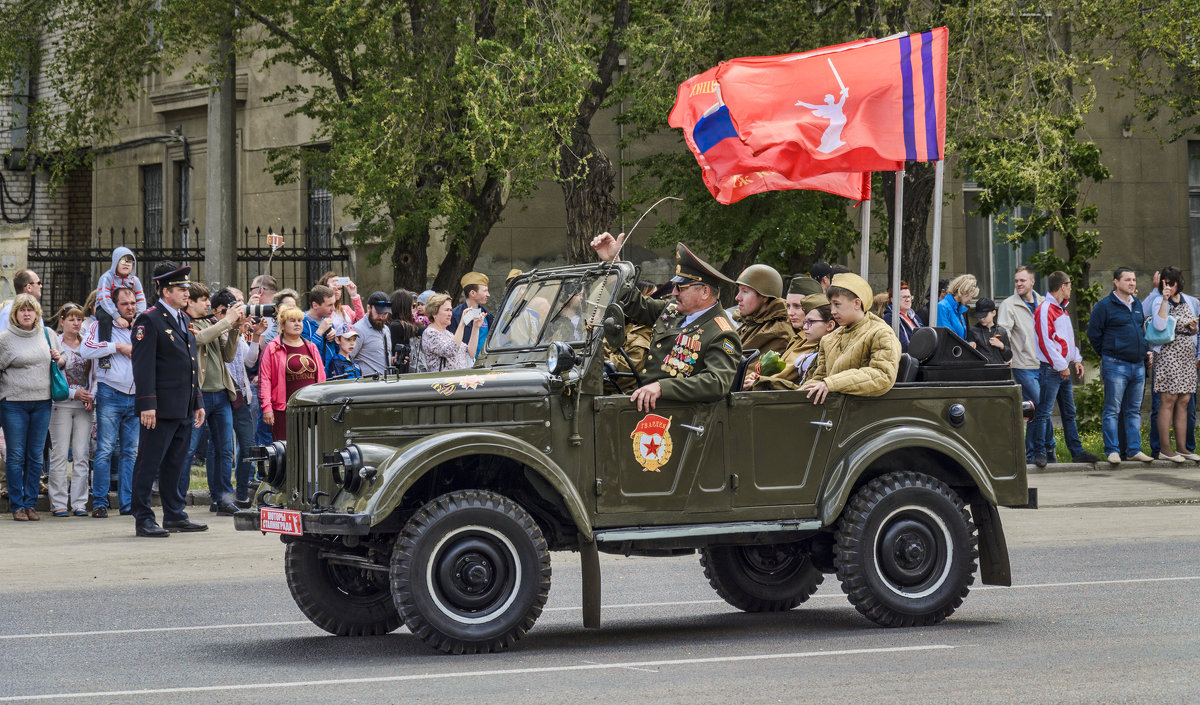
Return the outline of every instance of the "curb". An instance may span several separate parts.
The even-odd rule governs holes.
[[[1026,466],[1028,475],[1089,472],[1117,472],[1127,470],[1162,469],[1183,470],[1200,470],[1200,465],[1190,461],[1182,464],[1166,461],[1155,460],[1149,463],[1133,461],[1125,461],[1118,465],[1112,465],[1105,461],[1094,463],[1052,463],[1041,469],[1032,463]]]
[[[211,504],[210,493],[206,490],[190,490],[185,497],[185,505],[189,507],[199,506],[206,507]],[[39,513],[49,514],[51,510],[49,496],[42,494],[38,498],[35,508]],[[117,492],[109,492],[109,508],[115,513],[119,503]],[[0,499],[0,513],[6,513],[10,511],[8,498]],[[156,491],[152,496],[151,507],[161,507],[161,502]],[[92,505],[91,496],[89,493],[87,507],[89,511]]]

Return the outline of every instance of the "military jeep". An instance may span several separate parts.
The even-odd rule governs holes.
[[[978,566],[983,583],[1011,585],[1009,559],[997,508],[1035,505],[1025,474],[1021,396],[1006,368],[992,369],[957,337],[939,328],[914,337],[895,388],[878,399],[832,394],[819,406],[797,391],[740,391],[750,354],[725,398],[703,405],[660,400],[653,412],[639,412],[619,389],[604,347],[620,348],[625,324],[619,303],[637,276],[633,264],[621,262],[536,270],[513,281],[474,368],[329,382],[302,388],[287,403],[287,439],[255,450],[263,485],[256,508],[236,514],[236,528],[278,534],[285,544],[286,581],[299,608],[318,626],[336,635],[379,635],[404,626],[444,653],[491,652],[511,645],[532,627],[543,609],[551,583],[550,551],[581,553],[583,626],[600,627],[600,553],[659,556],[699,553],[704,576],[721,597],[738,609],[755,612],[793,609],[812,595],[826,574],[836,574],[851,603],[870,620],[886,626],[931,625],[951,615],[967,594]]]

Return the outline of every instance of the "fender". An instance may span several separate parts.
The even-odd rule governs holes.
[[[874,460],[891,452],[907,448],[920,448],[934,450],[947,456],[963,467],[975,484],[981,497],[991,503],[996,504],[996,492],[990,477],[980,457],[973,451],[956,440],[935,429],[920,425],[900,426],[891,425],[867,440],[853,440],[853,448],[837,460],[822,492],[819,507],[819,517],[824,525],[828,525],[837,519],[846,503],[856,480]]]
[[[592,526],[583,501],[564,471],[537,448],[525,441],[497,431],[468,429],[438,432],[415,441],[394,455],[386,467],[379,468],[382,481],[380,487],[366,501],[365,510],[371,517],[374,526],[377,517],[387,516],[399,504],[407,490],[429,471],[439,465],[455,458],[482,454],[495,455],[512,459],[530,468],[550,484],[562,498],[579,534],[590,542],[593,537]]]

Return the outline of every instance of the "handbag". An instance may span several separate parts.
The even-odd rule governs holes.
[[[1168,315],[1166,327],[1164,330],[1159,330],[1153,326],[1153,316],[1147,317],[1144,324],[1146,342],[1153,346],[1157,346],[1169,343],[1173,341],[1175,336],[1177,320],[1175,316]]]
[[[50,363],[51,395],[51,399],[56,402],[64,401],[68,399],[70,395],[70,390],[65,375],[63,371],[53,359]],[[45,336],[48,346],[52,347],[47,331],[43,326],[43,332]]]

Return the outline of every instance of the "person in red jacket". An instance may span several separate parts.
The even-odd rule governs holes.
[[[274,440],[286,440],[285,412],[287,401],[297,390],[314,383],[325,381],[326,375],[321,356],[315,345],[302,337],[304,313],[295,307],[283,307],[277,313],[280,335],[266,346],[260,365],[260,402],[264,423],[271,425]]]

